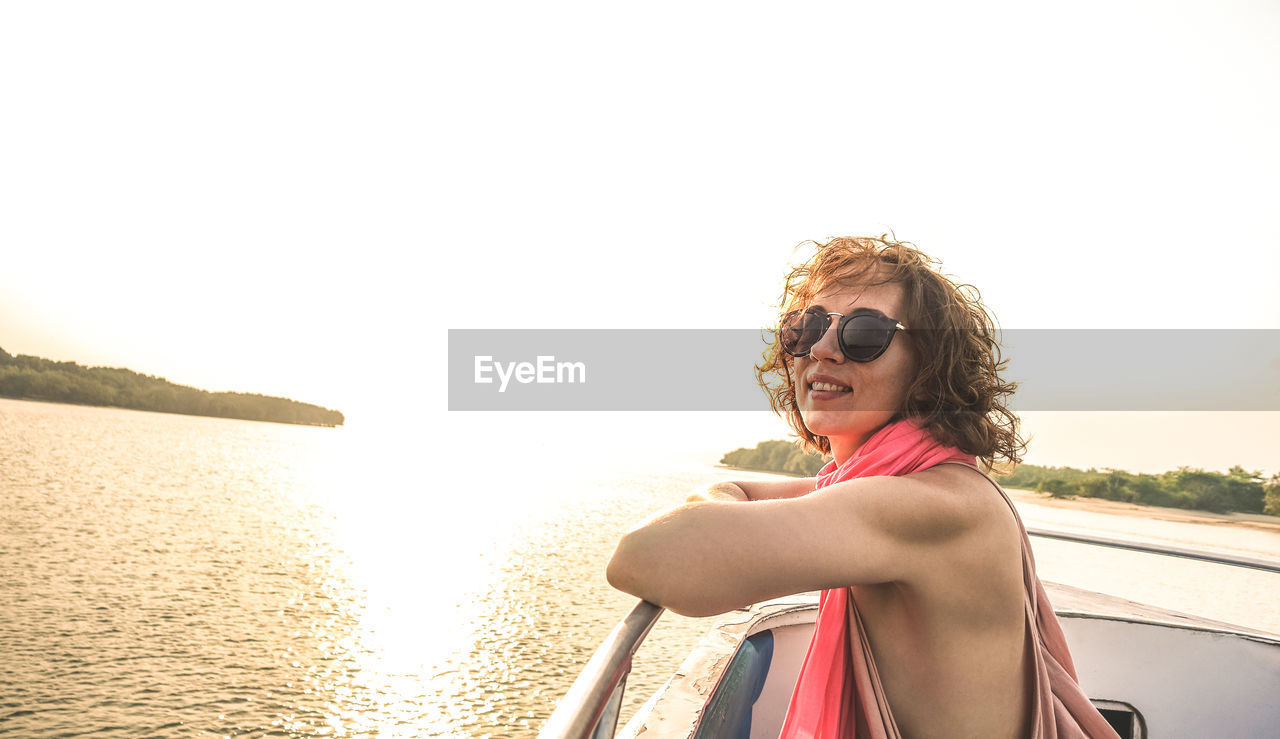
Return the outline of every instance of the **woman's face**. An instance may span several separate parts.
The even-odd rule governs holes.
[[[847,459],[865,440],[882,427],[903,407],[908,387],[918,368],[910,343],[901,330],[895,334],[887,350],[875,360],[863,363],[848,360],[839,348],[836,329],[839,319],[833,316],[826,332],[808,355],[794,360],[795,397],[806,427],[815,435],[828,437],[837,463]],[[903,289],[897,284],[843,286],[834,284],[818,294],[806,308],[819,307],[833,313],[848,314],[857,308],[873,308],[911,328],[903,310]],[[834,384],[838,389],[822,389]]]

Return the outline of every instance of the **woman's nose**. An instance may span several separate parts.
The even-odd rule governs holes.
[[[815,361],[820,361],[826,359],[838,363],[844,360],[843,352],[839,349],[838,334],[838,328],[839,320],[833,317],[829,325],[818,342],[814,344],[810,351],[810,357]]]

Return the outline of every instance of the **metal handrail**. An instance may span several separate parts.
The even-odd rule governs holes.
[[[623,620],[609,634],[584,667],[539,734],[549,739],[580,739],[596,736],[613,737],[626,678],[631,671],[631,658],[665,609],[642,599]],[[612,724],[604,734],[599,733],[606,723]]]
[[[1053,530],[1026,528],[1027,535],[1074,542],[1178,557],[1280,573],[1280,562],[1272,560],[1235,555],[1230,555],[1202,550],[1123,540]]]

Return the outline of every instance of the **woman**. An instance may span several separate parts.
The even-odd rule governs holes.
[[[713,615],[785,594],[823,590],[818,621],[790,706],[782,736],[967,737],[1116,736],[1079,688],[1063,635],[1034,570],[1024,529],[1005,493],[974,463],[1017,462],[1025,446],[1017,434],[1017,418],[1003,405],[1015,386],[1000,379],[999,351],[976,290],[955,284],[934,270],[930,258],[908,244],[873,238],[840,238],[818,246],[813,258],[790,274],[783,296],[784,316],[758,376],[776,410],[786,417],[805,447],[833,457],[814,479],[717,483],[623,536],[608,567],[612,586],[687,616]]]

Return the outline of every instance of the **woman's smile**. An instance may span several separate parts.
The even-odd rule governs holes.
[[[814,373],[809,376],[807,385],[810,399],[817,401],[835,400],[852,396],[852,388],[848,385],[833,377],[824,374]]]

